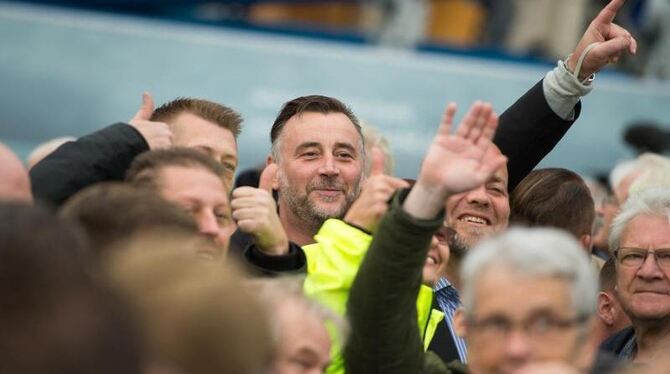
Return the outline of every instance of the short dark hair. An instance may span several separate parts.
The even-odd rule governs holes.
[[[191,168],[199,168],[210,172],[223,180],[227,170],[222,165],[203,153],[193,149],[182,147],[173,147],[173,148],[150,151],[144,153],[138,156],[132,163],[126,174],[126,181],[137,187],[148,188],[152,190],[158,189],[158,181],[159,173],[162,168],[173,166]]]
[[[578,237],[585,234],[591,235],[595,216],[595,209],[594,202],[589,189],[579,175],[569,170],[560,168],[547,168],[533,171],[517,185],[510,196],[510,223],[524,224],[530,226],[547,226],[563,229]]]
[[[96,255],[102,254],[121,241],[146,230],[152,230],[165,229],[169,231],[178,231],[194,235],[198,235],[198,227],[192,216],[179,207],[163,199],[152,192],[121,183],[112,182],[93,185],[79,192],[67,201],[60,209],[60,214],[64,219],[78,223],[85,231],[90,241],[92,249]]]
[[[358,119],[353,113],[349,107],[337,99],[330,97],[318,95],[310,95],[296,98],[284,104],[272,126],[271,133],[271,141],[273,145],[280,135],[287,121],[294,116],[307,112],[313,112],[325,114],[336,113],[341,113],[347,116],[354,126],[363,140],[361,127]]]
[[[0,272],[2,279],[0,286],[0,371],[11,373],[66,373],[71,374],[98,373],[104,374],[121,373],[140,373],[142,364],[139,338],[132,326],[129,314],[124,305],[90,273],[90,264],[85,257],[82,243],[73,224],[60,220],[56,215],[38,207],[0,204]]]
[[[177,98],[155,109],[151,117],[151,121],[159,121],[168,123],[180,114],[185,112],[190,113],[208,121],[216,124],[223,128],[227,129],[237,138],[241,130],[242,117],[234,110],[223,105],[202,99],[188,98]]]
[[[610,257],[604,264],[600,271],[599,276],[599,285],[600,291],[606,291],[613,290],[615,286],[616,282],[616,272],[615,261],[614,257]]]

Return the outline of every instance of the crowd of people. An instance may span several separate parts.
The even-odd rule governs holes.
[[[454,123],[456,104],[448,104],[415,180],[392,176],[392,156],[380,134],[363,129],[358,118],[342,101],[317,94],[286,101],[272,125],[266,165],[255,177],[234,179],[238,163],[237,139],[243,118],[234,109],[203,99],[179,98],[156,108],[150,94],[145,93],[139,110],[131,119],[73,140],[63,140],[37,152],[29,170],[5,145],[0,148],[0,373],[147,373],[151,374],[210,373],[587,373],[663,372],[670,359],[670,158],[647,153],[612,169],[609,190],[598,190],[573,171],[562,168],[534,169],[579,118],[582,98],[597,84],[593,75],[607,64],[636,51],[636,39],[612,21],[624,0],[611,0],[594,19],[571,54],[499,116],[486,101],[473,102],[460,123]]]

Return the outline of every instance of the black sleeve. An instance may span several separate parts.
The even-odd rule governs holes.
[[[67,199],[82,189],[97,182],[123,180],[126,171],[134,158],[142,152],[149,150],[148,145],[140,133],[130,125],[122,123],[117,123],[85,136],[75,141],[65,143],[33,167],[30,171],[33,195],[36,200],[55,206],[59,206]]]
[[[243,260],[244,264],[253,275],[264,277],[272,277],[282,275],[286,275],[307,274],[307,262],[305,254],[301,247],[292,242],[289,242],[289,252],[284,255],[269,255],[264,253],[253,244],[248,245],[243,254]]]
[[[557,144],[578,117],[581,109],[581,101],[575,107],[575,115],[573,120],[564,120],[554,113],[544,96],[542,81],[540,81],[520,98],[500,116],[499,126],[494,138],[494,142],[508,159],[508,166],[509,178],[508,189],[510,193],[522,179],[530,173],[537,165]]]

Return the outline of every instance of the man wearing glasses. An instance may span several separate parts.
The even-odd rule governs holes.
[[[629,198],[614,221],[610,237],[610,248],[614,249],[616,261],[616,290],[624,312],[631,318],[632,326],[623,330],[604,342],[602,348],[637,363],[646,363],[656,358],[658,354],[670,349],[670,189],[649,189]]]

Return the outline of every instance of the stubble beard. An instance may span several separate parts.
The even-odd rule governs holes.
[[[342,219],[360,193],[360,180],[355,183],[347,192],[344,192],[344,199],[338,208],[331,209],[320,207],[315,200],[310,198],[310,192],[317,187],[336,187],[344,189],[343,183],[337,181],[337,177],[319,177],[307,185],[305,193],[301,192],[296,187],[292,186],[282,177],[280,177],[280,188],[281,194],[293,216],[301,222],[302,226],[310,230],[310,232],[316,233],[326,220],[332,218]],[[324,202],[330,203],[340,199],[339,193],[337,196],[324,196],[319,199]]]
[[[447,237],[447,242],[450,251],[450,255],[455,257],[455,259],[459,261],[463,259],[472,246],[472,244],[461,235],[452,227],[447,227],[448,232]]]

